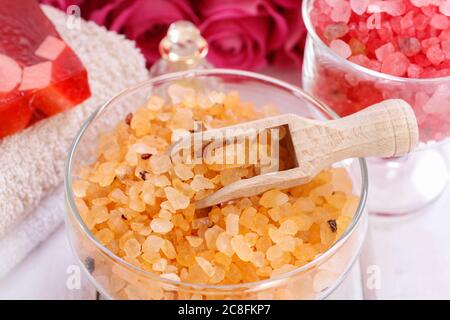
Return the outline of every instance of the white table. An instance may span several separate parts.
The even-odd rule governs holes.
[[[406,298],[413,299],[450,298],[450,185],[444,192],[434,203],[419,211],[402,217],[385,217],[371,216],[368,235],[361,257],[353,268],[348,277],[329,299],[397,299]],[[5,278],[0,281],[0,299],[72,299],[76,298],[95,299],[97,293],[85,280],[83,286],[80,290],[68,290],[66,284],[70,267],[74,265],[74,259],[66,239],[63,225],[52,236],[43,243]],[[284,70],[268,70],[267,73],[294,83],[299,83],[298,73]],[[375,291],[367,283],[371,283],[371,275],[374,268],[380,271],[380,287]],[[446,151],[450,159],[450,146],[446,146]]]

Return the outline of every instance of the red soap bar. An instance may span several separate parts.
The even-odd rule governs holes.
[[[0,11],[0,138],[10,135],[27,127],[40,120],[51,116],[80,104],[91,95],[88,80],[87,71],[72,49],[63,41],[50,21],[44,14],[36,0],[1,0]]]

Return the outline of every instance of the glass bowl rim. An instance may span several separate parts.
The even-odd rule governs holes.
[[[101,114],[103,110],[119,99],[142,88],[162,84],[169,81],[205,76],[238,76],[266,83],[288,91],[295,96],[299,96],[309,102],[332,118],[340,118],[335,112],[318,100],[306,93],[300,88],[278,79],[253,72],[231,69],[213,68],[215,69],[192,70],[170,73],[149,79],[136,84],[123,90],[108,100],[93,112],[81,127],[74,139],[70,148],[66,162],[64,176],[64,184],[65,200],[68,206],[64,213],[67,225],[70,213],[74,215],[79,227],[84,234],[101,252],[123,267],[137,273],[145,278],[179,287],[185,287],[197,290],[215,290],[219,292],[225,292],[226,290],[247,289],[275,284],[286,279],[303,272],[324,260],[333,253],[350,237],[363,216],[366,206],[368,191],[368,173],[365,158],[358,158],[361,177],[361,190],[359,204],[350,224],[342,235],[331,247],[311,261],[300,267],[272,278],[247,283],[220,285],[198,284],[168,279],[141,269],[117,256],[97,240],[84,223],[77,209],[72,188],[72,172],[74,156],[81,139],[88,128]]]
[[[422,84],[429,83],[439,82],[444,81],[450,81],[450,76],[439,77],[431,78],[414,78],[400,77],[376,71],[357,64],[350,61],[336,54],[330,47],[326,45],[316,32],[310,18],[309,9],[310,4],[313,4],[315,0],[304,0],[302,4],[302,15],[303,21],[307,30],[307,34],[310,35],[314,42],[318,44],[324,50],[329,53],[341,63],[349,67],[368,75],[386,80],[398,82],[406,82]]]

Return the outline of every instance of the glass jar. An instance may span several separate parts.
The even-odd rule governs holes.
[[[112,129],[114,125],[145,102],[151,92],[181,80],[196,79],[203,81],[215,80],[220,82],[224,91],[237,90],[243,99],[254,102],[256,107],[264,105],[270,102],[278,106],[282,113],[293,113],[317,119],[332,119],[338,117],[335,113],[298,88],[273,78],[249,72],[221,69],[211,69],[180,72],[160,76],[123,91],[98,109],[88,120],[76,137],[70,151],[65,173],[66,225],[71,245],[75,254],[85,273],[103,296],[110,299],[295,299],[321,299],[327,297],[343,280],[357,258],[366,233],[367,225],[366,199],[368,186],[366,166],[364,159],[349,159],[335,165],[346,168],[350,175],[353,183],[353,192],[360,197],[360,202],[349,227],[337,241],[325,252],[307,264],[292,271],[270,279],[256,282],[234,285],[209,285],[185,283],[162,278],[155,274],[144,271],[118,257],[106,248],[96,239],[83,222],[75,204],[72,188],[72,182],[80,167],[95,161],[99,133]]]
[[[403,78],[381,73],[361,66],[339,56],[326,45],[318,35],[311,19],[311,13],[315,0],[304,0],[302,9],[303,19],[308,32],[305,49],[302,78],[304,90],[319,99],[342,117],[386,99],[399,97],[410,103],[415,111],[419,126],[421,144],[413,153],[403,157],[383,159],[375,158],[367,159],[369,168],[369,178],[371,182],[369,208],[371,212],[383,214],[403,214],[421,208],[439,196],[445,188],[450,178],[450,169],[441,148],[442,144],[448,143],[450,135],[450,109],[447,105],[450,101],[450,77],[423,79]]]

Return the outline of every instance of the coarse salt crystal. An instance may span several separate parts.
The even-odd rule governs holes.
[[[330,45],[329,45],[332,50],[338,55],[345,59],[351,56],[352,54],[352,52],[350,46],[345,42],[339,39],[337,39],[332,41],[331,41]]]
[[[173,229],[173,223],[170,221],[165,219],[157,218],[156,218],[151,221],[150,226],[154,232],[158,233],[163,234],[167,233]]]
[[[350,0],[350,4],[351,8],[356,14],[361,15],[366,12],[367,8],[368,8],[369,0]]]
[[[334,7],[332,8],[331,19],[336,22],[343,22],[347,23],[349,21],[351,14],[351,8],[349,3],[344,1],[337,1]]]
[[[443,30],[448,28],[449,24],[449,20],[447,16],[439,14],[436,14],[431,18],[430,25],[435,28],[438,29]]]
[[[445,0],[441,2],[439,6],[439,11],[444,15],[448,17],[450,17],[450,0]]]
[[[382,62],[386,57],[395,52],[395,49],[392,43],[388,43],[381,46],[377,49],[375,50],[375,54],[378,60]]]

